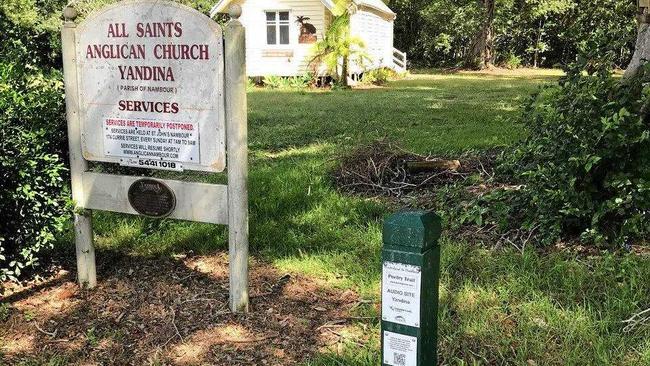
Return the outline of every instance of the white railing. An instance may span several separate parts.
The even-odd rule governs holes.
[[[393,48],[393,62],[395,70],[399,72],[405,72],[407,69],[407,54],[395,48]]]

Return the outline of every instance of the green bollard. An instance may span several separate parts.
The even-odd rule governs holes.
[[[382,315],[381,330],[382,366],[433,366],[437,364],[437,327],[438,293],[440,266],[440,249],[438,242],[441,231],[441,219],[434,212],[414,211],[394,214],[385,220],[383,230],[382,271]]]

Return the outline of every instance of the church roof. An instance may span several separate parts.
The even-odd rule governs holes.
[[[381,0],[352,0],[352,2],[358,6],[365,6],[371,8],[388,15],[395,16],[395,13]],[[227,12],[227,5],[233,0],[220,0],[211,8],[210,15],[212,18],[215,14]],[[334,0],[320,0],[326,8],[331,10],[334,6]]]

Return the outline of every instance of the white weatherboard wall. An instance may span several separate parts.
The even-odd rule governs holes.
[[[241,5],[242,13],[240,20],[246,28],[246,46],[247,72],[248,76],[265,76],[269,75],[286,76],[294,76],[301,75],[308,71],[313,44],[302,44],[298,42],[300,31],[300,26],[296,21],[296,16],[305,16],[311,19],[307,21],[316,28],[318,40],[322,39],[326,29],[325,18],[326,9],[321,0],[238,0],[230,3]],[[266,45],[266,24],[265,11],[289,11],[290,41],[289,45]]]
[[[373,69],[381,67],[393,67],[393,30],[394,26],[393,19],[388,18],[380,13],[365,7],[359,7],[356,12],[352,14],[350,20],[351,34],[360,38],[364,41],[366,48],[366,52],[370,58],[370,64],[364,65],[366,69]],[[359,65],[352,65],[351,70],[352,73],[362,72],[363,68]]]

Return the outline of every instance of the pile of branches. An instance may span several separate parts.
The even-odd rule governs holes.
[[[333,177],[338,188],[344,192],[369,196],[386,196],[396,198],[400,198],[408,195],[465,180],[472,175],[492,176],[494,153],[479,157],[470,158],[466,156],[454,159],[420,155],[403,150],[391,142],[379,141],[369,145],[363,146],[357,149],[350,154],[341,158],[339,166],[334,170]]]

